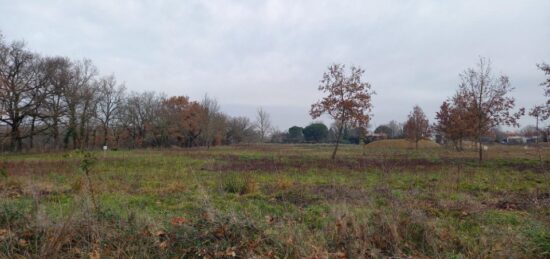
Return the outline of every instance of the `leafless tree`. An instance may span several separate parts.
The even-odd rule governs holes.
[[[398,122],[394,120],[391,120],[387,125],[391,130],[392,134],[391,134],[390,138],[396,138],[403,135],[403,124]]]
[[[535,105],[529,112],[529,116],[534,117],[536,121],[535,127],[537,132],[538,132],[537,138],[541,138],[540,137],[539,121],[540,122],[546,120],[548,115],[544,106],[540,105]],[[537,140],[538,143],[538,139]]]
[[[125,121],[121,124],[127,128],[132,139],[133,145],[139,147],[143,146],[149,133],[152,128],[157,117],[160,117],[159,112],[161,109],[163,97],[153,92],[134,93],[133,93],[128,97],[121,120]]]
[[[67,127],[64,139],[64,148],[68,148],[69,142],[72,142],[73,148],[82,148],[82,140],[86,133],[86,125],[94,114],[90,112],[90,107],[93,102],[96,98],[96,89],[94,86],[94,79],[97,74],[97,70],[93,65],[91,60],[85,59],[83,61],[71,62],[70,75],[71,80],[69,84],[64,88],[63,95],[64,100],[67,106],[67,112],[68,120]]]
[[[40,75],[38,67],[38,59],[36,55],[26,50],[24,42],[15,42],[8,44],[0,39],[0,112],[0,121],[8,125],[10,129],[10,146],[12,151],[18,151],[22,150],[22,140],[29,135],[21,132],[23,123],[35,113],[42,102],[44,97],[44,87],[39,83]]]
[[[217,115],[220,109],[219,105],[216,99],[212,98],[207,95],[206,94],[201,102],[202,111],[201,126],[201,133],[205,142],[207,149],[209,149],[214,139],[216,132],[216,125]]]
[[[257,135],[253,123],[250,122],[249,118],[245,117],[235,117],[228,120],[226,138],[229,144],[235,144],[244,142],[246,143],[253,142],[257,140]]]
[[[72,80],[71,70],[71,62],[68,58],[62,57],[46,57],[44,60],[44,67],[47,78],[47,93],[43,105],[47,114],[45,120],[49,127],[51,136],[53,139],[53,148],[55,149],[59,148],[60,141],[59,141],[62,124],[67,113],[67,104],[64,95]]]
[[[272,129],[271,121],[269,113],[266,111],[261,107],[257,109],[256,124],[256,126],[259,132],[260,140],[262,143],[265,142],[269,134],[271,133]]]
[[[97,107],[97,119],[101,122],[103,130],[103,146],[107,145],[108,141],[109,132],[112,120],[121,107],[123,103],[125,88],[124,84],[118,86],[114,74],[100,79],[98,82],[99,93]]]
[[[537,67],[544,72],[546,76],[548,76],[545,81],[541,83],[541,86],[545,87],[545,95],[546,97],[550,97],[550,65],[549,65],[545,63],[541,63],[543,64],[538,64]],[[547,102],[547,105],[550,105],[550,98]]]

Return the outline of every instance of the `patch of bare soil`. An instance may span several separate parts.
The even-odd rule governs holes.
[[[7,171],[8,175],[20,176],[25,175],[34,175],[47,174],[53,172],[61,174],[68,173],[74,173],[78,168],[79,160],[40,160],[36,161],[14,161],[4,162],[0,165]],[[105,159],[103,158],[100,160],[105,161],[119,160],[123,158],[113,158]]]
[[[57,160],[55,161],[23,161],[5,162],[4,167],[7,171],[9,175],[18,175],[41,174],[46,174],[52,172],[61,173],[65,173],[70,171],[74,171],[75,165],[74,161]]]
[[[548,173],[541,167],[540,163],[527,163],[513,162],[509,162],[502,165],[508,168],[510,168],[516,171],[524,172],[525,171],[530,171],[538,173]],[[550,161],[546,161],[543,165],[546,170],[550,169]]]
[[[521,194],[509,195],[506,197],[501,199],[493,205],[494,207],[499,209],[506,210],[526,210],[543,207],[544,208],[550,208],[550,192],[542,192],[544,193],[526,194]]]
[[[202,170],[227,172],[225,171],[250,171],[273,172],[284,170],[294,170],[303,171],[311,169],[346,170],[350,170],[357,171],[369,169],[381,169],[385,171],[400,170],[406,169],[410,171],[425,170],[434,170],[439,168],[443,165],[441,163],[423,159],[398,159],[394,158],[384,159],[358,158],[360,159],[338,159],[334,160],[326,159],[305,159],[297,157],[251,159],[243,160],[236,156],[227,155],[216,157],[216,160],[203,166]]]

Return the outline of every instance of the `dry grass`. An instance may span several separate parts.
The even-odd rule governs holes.
[[[475,152],[458,153],[442,148],[427,148],[422,150],[370,148],[364,157],[361,147],[344,145],[338,159],[330,161],[330,146],[307,145],[289,146],[265,145],[214,148],[210,150],[176,150],[112,152],[98,160],[91,168],[90,175],[99,208],[95,209],[90,198],[88,184],[75,159],[57,154],[6,156],[5,164],[23,167],[9,166],[5,176],[0,177],[0,257],[57,258],[152,258],[195,257],[218,258],[224,257],[261,258],[359,258],[400,257],[429,258],[542,258],[550,256],[550,187],[536,157],[517,147],[489,149],[489,160],[480,165],[475,161]],[[49,172],[33,166],[44,165]],[[60,167],[50,166],[51,161]]]

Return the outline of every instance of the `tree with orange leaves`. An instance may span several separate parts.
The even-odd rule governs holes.
[[[458,91],[463,93],[471,107],[469,111],[472,115],[473,126],[472,129],[473,134],[478,142],[481,142],[481,138],[492,128],[500,125],[519,126],[518,120],[525,113],[524,108],[519,109],[517,113],[512,113],[515,103],[515,98],[508,95],[515,89],[511,85],[508,77],[504,75],[494,77],[492,73],[490,60],[485,58],[481,58],[476,68],[470,68],[466,70],[460,75],[461,79],[461,83]],[[481,143],[479,143],[478,152],[479,150],[479,163],[483,158],[483,149]]]
[[[359,67],[352,66],[349,76],[345,72],[345,66],[341,64],[334,64],[329,67],[327,72],[325,72],[318,88],[318,90],[328,94],[323,99],[311,105],[310,115],[315,119],[326,113],[335,120],[337,127],[337,132],[336,143],[331,158],[335,159],[341,137],[345,126],[350,124],[355,127],[362,128],[366,128],[371,117],[370,113],[372,109],[371,97],[374,93],[371,89],[371,85],[367,82],[362,82],[362,77],[365,71]]]
[[[177,142],[180,146],[192,146],[196,139],[200,134],[200,123],[201,109],[199,103],[189,100],[189,98],[185,96],[173,96],[163,101],[162,106],[162,116],[166,117],[168,136],[171,138],[175,138]]]
[[[437,123],[433,126],[434,130],[453,143],[457,151],[462,151],[462,141],[466,138],[472,137],[474,133],[472,129],[476,126],[473,124],[474,120],[472,116],[474,116],[470,111],[472,105],[468,102],[469,100],[464,92],[457,92],[452,98],[444,102],[440,107],[440,111],[436,113],[436,117]]]
[[[411,141],[415,143],[415,148],[418,149],[418,142],[421,140],[430,136],[430,127],[429,122],[426,116],[421,108],[417,105],[415,105],[412,112],[409,114],[408,119],[404,126],[404,130],[406,138]]]

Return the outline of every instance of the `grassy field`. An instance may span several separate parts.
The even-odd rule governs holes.
[[[380,257],[495,258],[508,257],[523,258],[550,257],[550,183],[539,162],[537,150],[520,147],[490,147],[487,154],[488,160],[478,166],[475,151],[459,152],[430,145],[417,151],[406,148],[391,148],[379,144],[367,147],[343,145],[336,161],[330,161],[331,145],[262,145],[219,147],[204,149],[117,151],[93,153],[95,160],[85,164],[82,154],[77,152],[36,154],[2,155],[0,168],[0,257],[71,258],[136,257],[141,258],[205,257],[276,258],[345,258]],[[544,150],[544,157],[550,156],[550,150]],[[89,179],[84,173],[89,167]],[[548,160],[544,168],[550,168]]]

